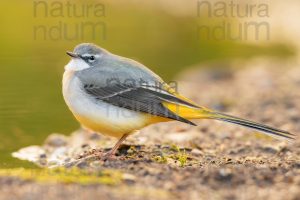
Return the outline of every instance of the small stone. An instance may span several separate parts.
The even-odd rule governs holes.
[[[90,140],[100,140],[101,138],[101,136],[97,133],[92,133],[90,136]]]
[[[40,156],[44,154],[46,155],[45,150],[38,146],[31,146],[23,148],[16,152],[13,152],[12,155],[14,157],[23,160],[27,160],[36,163],[40,160],[41,160],[41,158]]]
[[[88,162],[84,161],[80,162],[76,165],[76,166],[81,169],[84,169],[88,167],[88,165],[89,167]]]
[[[220,181],[225,181],[223,182],[230,181],[233,177],[233,175],[230,169],[226,169],[222,168],[224,169],[220,169],[217,175],[216,174],[216,179]]]
[[[178,143],[181,142],[187,142],[193,140],[193,136],[189,134],[175,133],[170,133],[165,137],[171,141],[178,142]]]
[[[40,158],[43,159],[44,159],[48,156],[44,153],[42,154],[40,154]]]
[[[126,173],[124,173],[122,177],[124,180],[129,181],[135,181],[136,179],[136,177],[134,175]]]
[[[279,151],[275,148],[270,146],[266,146],[262,148],[263,151],[267,153],[275,154]]]
[[[45,142],[45,144],[49,146],[56,147],[66,146],[67,144],[67,137],[63,135],[59,134],[54,134],[56,133],[52,134],[49,136],[48,137]]]
[[[197,149],[192,149],[191,154],[198,155],[198,156],[203,155],[203,152],[201,150]]]

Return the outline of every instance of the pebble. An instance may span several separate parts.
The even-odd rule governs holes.
[[[197,155],[198,156],[203,155],[203,152],[201,150],[197,149],[193,148],[195,149],[192,149],[191,154]]]
[[[49,135],[45,142],[45,146],[46,145],[53,147],[57,147],[66,146],[67,144],[67,140],[69,139],[65,136],[60,134],[52,133],[54,134]]]

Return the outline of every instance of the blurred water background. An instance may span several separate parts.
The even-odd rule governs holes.
[[[296,9],[300,2],[291,0],[283,2],[278,0],[274,1],[202,1],[190,0],[186,1],[170,0],[137,1],[133,0],[121,1],[89,1],[52,1],[14,0],[0,2],[0,65],[0,134],[1,138],[0,153],[0,167],[32,166],[11,157],[11,152],[25,146],[41,143],[50,133],[57,132],[67,134],[79,127],[64,103],[61,92],[61,82],[64,65],[70,60],[64,52],[73,49],[75,45],[84,42],[93,42],[117,54],[138,60],[159,74],[169,82],[176,74],[185,69],[199,64],[214,62],[216,67],[226,67],[227,62],[238,58],[247,59],[258,56],[266,56],[270,58],[275,58],[289,59],[297,57],[299,44],[297,37],[300,31],[297,20],[300,14]],[[251,14],[249,9],[252,4]]]

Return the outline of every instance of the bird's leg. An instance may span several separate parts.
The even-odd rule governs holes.
[[[115,155],[116,152],[122,143],[128,136],[130,134],[124,134],[118,141],[111,150],[107,152],[104,156],[104,158],[105,160],[110,158],[111,156]]]
[[[113,156],[122,143],[128,136],[130,134],[124,134],[118,141],[111,150],[104,154],[99,150],[95,150],[85,155],[81,156],[78,160],[71,162],[65,164],[65,166],[69,166],[67,167],[73,166],[79,163],[79,162],[86,161],[102,160],[104,160],[104,161],[110,158]]]

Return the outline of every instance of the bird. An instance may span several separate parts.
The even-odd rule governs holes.
[[[293,140],[295,135],[283,130],[259,123],[226,114],[198,105],[192,101],[180,94],[160,77],[144,65],[134,60],[116,55],[92,43],[81,43],[75,47],[73,51],[65,52],[72,58],[65,67],[62,84],[62,89],[64,100],[72,113],[84,129],[109,136],[118,138],[118,142],[102,157],[107,158],[112,157],[122,143],[128,136],[149,125],[161,122],[177,121],[195,126],[193,119],[213,119],[250,128],[274,137],[281,139]]]

